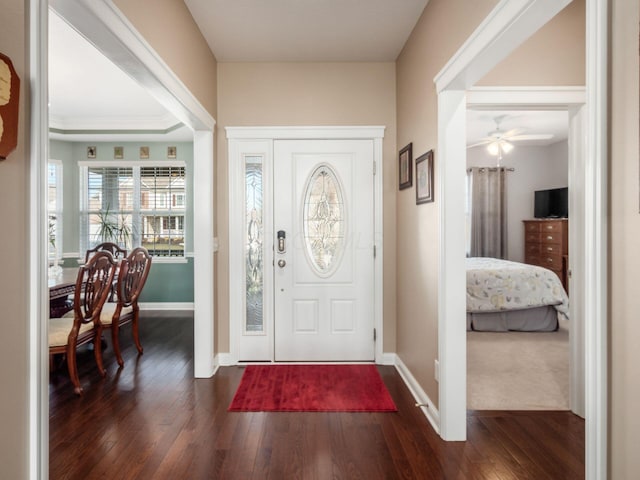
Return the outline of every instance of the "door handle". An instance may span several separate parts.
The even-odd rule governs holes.
[[[278,265],[280,268],[284,268],[286,265],[286,261],[284,259],[280,259],[279,261],[278,259]]]

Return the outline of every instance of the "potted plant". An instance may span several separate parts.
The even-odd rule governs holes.
[[[125,246],[129,246],[131,238],[131,228],[126,222],[126,217],[123,213],[118,220],[117,215],[110,212],[110,207],[108,204],[106,209],[97,213],[98,223],[99,227],[96,236],[101,242],[111,242]]]
[[[52,214],[49,214],[48,219],[48,237],[50,246],[54,249],[53,256],[53,262],[49,269],[49,276],[57,276],[62,270],[58,263],[58,249],[56,243],[56,216]]]

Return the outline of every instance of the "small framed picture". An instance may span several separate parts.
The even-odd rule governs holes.
[[[87,149],[87,158],[94,159],[92,158],[96,158],[97,151],[97,147],[95,146],[88,146]]]
[[[114,147],[114,159],[123,159],[123,147],[121,146],[118,146]]]
[[[140,159],[149,159],[149,147],[147,146],[141,146],[140,149]]]
[[[428,203],[434,201],[433,188],[433,163],[434,159],[433,150],[430,150],[416,159],[416,204]]]
[[[168,146],[167,149],[167,158],[170,159],[176,159],[177,153],[177,147],[175,146]]]
[[[401,190],[412,187],[412,143],[410,143],[399,151],[399,189]]]

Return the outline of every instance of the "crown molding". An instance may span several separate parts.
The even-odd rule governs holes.
[[[62,117],[54,115],[50,115],[49,122],[50,128],[65,131],[117,131],[119,132],[131,130],[144,131],[152,131],[162,133],[167,133],[184,125],[180,122],[176,123],[175,117],[168,112],[164,115],[160,116],[129,116],[125,117],[115,116],[108,116],[76,117],[68,116]]]

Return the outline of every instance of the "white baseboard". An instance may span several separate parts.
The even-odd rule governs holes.
[[[211,376],[215,376],[220,367],[219,356],[217,355],[214,356],[213,367],[213,375]]]
[[[399,356],[395,355],[395,365],[397,370],[412,394],[431,425],[438,434],[440,433],[439,426],[440,417],[438,410],[408,369]]]
[[[174,310],[194,310],[194,302],[140,302],[139,306],[141,310],[161,310],[165,311]]]
[[[216,355],[216,364],[219,366],[233,366],[237,364],[237,363],[232,357],[231,353],[225,352],[221,352]]]
[[[382,353],[382,355],[379,363],[377,364],[383,365],[394,366],[396,365],[396,361],[397,355],[394,353]]]

